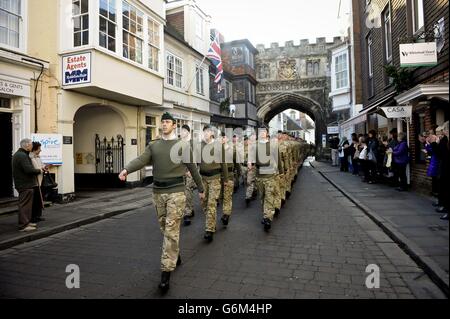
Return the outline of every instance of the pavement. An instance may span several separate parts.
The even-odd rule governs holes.
[[[313,162],[314,167],[339,189],[346,196],[369,216],[387,233],[413,258],[448,292],[449,280],[449,223],[439,219],[443,215],[436,212],[432,205],[433,199],[422,194],[411,192],[398,192],[392,187],[382,184],[371,184],[363,183],[360,178],[349,173],[340,172],[339,168],[333,167],[328,163],[320,162]]]
[[[305,165],[300,173],[291,197],[268,233],[264,232],[261,223],[261,206],[259,201],[252,202],[250,208],[245,208],[243,187],[234,196],[234,211],[227,229],[219,225],[212,244],[204,243],[203,236],[205,219],[196,200],[195,206],[196,214],[190,227],[182,227],[180,244],[183,263],[172,275],[170,291],[162,297],[157,288],[160,277],[160,254],[162,239],[153,206],[141,207],[119,215],[0,251],[0,296],[4,298],[156,298],[194,299],[201,298],[237,299],[256,298],[298,299],[325,298],[329,299],[378,298],[406,299],[421,298],[446,299],[445,295],[417,263],[377,226],[375,222],[312,167]],[[78,265],[80,272],[80,288],[68,289],[65,284],[69,274],[66,270],[67,265]],[[380,288],[368,288],[365,283],[371,273],[366,271],[369,264],[379,268]]]
[[[46,220],[39,223],[37,231],[27,232],[18,232],[18,219],[17,212],[10,214],[0,216],[0,250],[30,241],[42,238],[107,218],[135,209],[150,205],[151,199],[151,187],[142,187],[133,189],[101,191],[78,192],[76,201],[66,204],[55,204],[44,209],[43,216]]]

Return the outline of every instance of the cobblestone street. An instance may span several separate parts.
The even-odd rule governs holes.
[[[204,217],[197,204],[192,226],[183,227],[181,235],[181,252],[183,263],[172,276],[171,288],[165,298],[416,298],[445,298],[441,291],[416,264],[359,209],[345,197],[314,169],[307,165],[301,170],[292,195],[268,234],[263,232],[259,202],[252,202],[250,208],[245,209],[243,187],[234,197],[234,214],[227,229],[220,226],[212,244],[206,244],[203,240]],[[155,215],[154,208],[150,206],[138,209],[98,222],[5,250],[0,251],[0,296],[8,298],[161,298],[157,288],[160,277],[160,254],[161,236]],[[66,289],[66,267],[71,263],[80,267],[80,289]],[[380,267],[380,289],[366,288],[366,266],[374,264]]]

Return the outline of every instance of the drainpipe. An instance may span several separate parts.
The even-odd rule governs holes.
[[[38,131],[38,126],[37,107],[37,90],[39,81],[43,73],[44,69],[44,64],[40,62],[25,58],[22,58],[22,61],[26,61],[31,63],[36,64],[41,66],[41,70],[39,75],[36,81],[34,93],[34,112],[35,120],[34,133],[37,133]]]

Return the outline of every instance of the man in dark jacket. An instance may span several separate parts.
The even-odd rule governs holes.
[[[20,143],[20,149],[13,155],[12,162],[12,170],[15,187],[19,193],[19,227],[20,231],[29,231],[36,230],[36,224],[30,222],[32,215],[32,208],[34,187],[38,186],[38,181],[37,177],[41,172],[41,170],[34,167],[28,153],[32,150],[32,141],[29,139],[23,139]]]

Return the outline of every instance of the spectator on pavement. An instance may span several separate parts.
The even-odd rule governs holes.
[[[27,138],[20,141],[20,147],[17,152],[13,155],[12,162],[12,171],[15,187],[19,194],[19,211],[18,215],[19,223],[19,231],[27,231],[25,232],[36,230],[37,226],[36,224],[31,222],[34,188],[38,186],[38,181],[37,176],[42,173],[42,169],[34,168],[31,160],[29,154],[32,149],[32,140]]]
[[[395,164],[394,178],[396,184],[397,182],[399,186],[397,189],[399,191],[407,191],[407,182],[406,169],[409,162],[408,149],[406,133],[400,132],[398,135],[398,140],[399,144],[392,149],[388,150],[393,153],[393,161]]]
[[[439,170],[438,193],[438,199],[441,206],[436,209],[436,211],[445,214],[440,218],[448,221],[449,201],[449,191],[448,182],[450,179],[449,164],[450,160],[449,147],[449,123],[448,121],[436,129],[437,138],[436,142],[438,147],[434,147],[438,153],[439,159]]]
[[[46,220],[42,216],[42,210],[44,205],[43,200],[44,197],[42,187],[41,188],[43,177],[42,171],[38,176],[37,174],[38,185],[33,188],[34,192],[33,193],[32,216],[31,221],[33,223],[37,223]],[[34,168],[41,170],[44,172],[48,172],[48,166],[44,165],[40,157],[41,149],[41,143],[37,142],[32,142],[32,149],[29,155],[32,162]]]
[[[367,141],[365,137],[360,137],[359,142],[361,151],[360,149],[359,159],[358,161],[362,170],[364,174],[363,182],[368,182],[369,180],[368,161],[367,156],[368,158],[368,150]]]
[[[349,147],[350,145],[346,136],[343,136],[338,146],[339,157],[340,163],[340,171],[344,172],[348,172],[348,165]]]
[[[352,139],[350,147],[350,152],[349,150],[350,156],[349,156],[351,163],[351,171],[353,175],[358,175],[359,170],[358,163],[359,152],[358,149],[359,145],[359,141],[356,133],[353,133],[351,136]]]
[[[369,131],[367,147],[368,145],[368,160],[367,164],[368,164],[369,179],[368,184],[372,184],[376,182],[377,172],[378,151],[379,143],[377,138],[377,134],[375,130],[371,130]]]
[[[439,167],[439,163],[438,152],[437,147],[433,147],[431,141],[434,141],[435,144],[438,138],[434,135],[430,135],[426,137],[422,136],[418,138],[420,143],[425,138],[425,146],[424,151],[430,159],[429,164],[427,171],[427,176],[432,178],[432,190],[431,192],[433,196],[437,197],[439,192],[438,187]]]
[[[331,152],[332,166],[338,166],[338,159],[339,161],[338,154],[338,150],[339,138],[336,136],[335,136],[331,138],[330,143]]]

